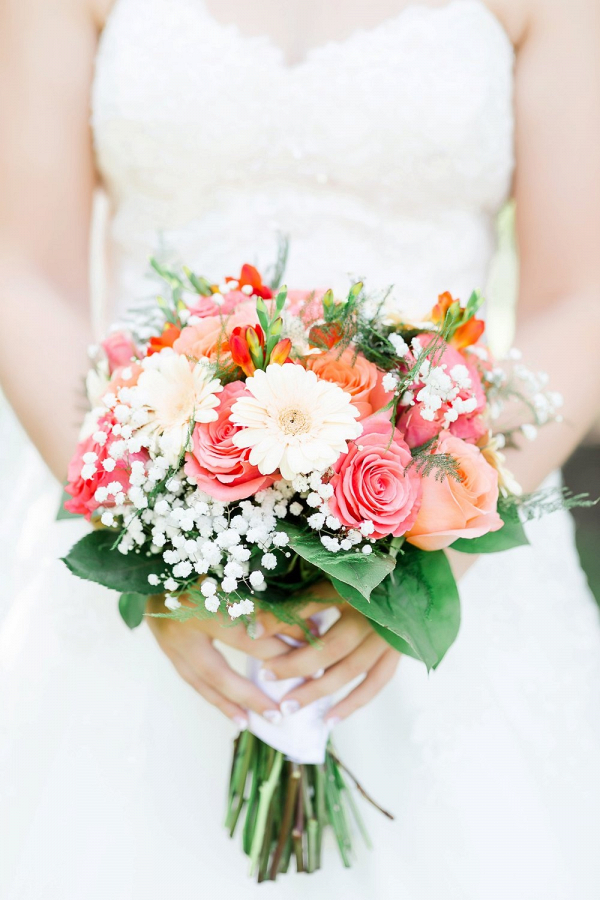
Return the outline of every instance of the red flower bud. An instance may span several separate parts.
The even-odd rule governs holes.
[[[248,378],[255,372],[256,368],[251,356],[247,341],[242,333],[246,329],[236,327],[230,337],[228,343],[231,356],[235,364],[239,366]]]
[[[227,278],[226,281],[237,281],[240,288],[247,286],[252,286],[253,294],[264,299],[272,299],[273,293],[269,287],[263,284],[261,275],[255,267],[248,264],[243,264],[239,279]]]

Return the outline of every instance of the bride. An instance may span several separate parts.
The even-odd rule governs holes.
[[[275,258],[278,232],[290,234],[289,284],[346,286],[351,272],[375,287],[393,283],[398,306],[424,312],[444,289],[462,297],[485,284],[494,245],[493,218],[511,193],[516,197],[521,274],[516,344],[532,368],[546,371],[565,400],[565,423],[550,426],[510,462],[526,491],[536,487],[562,464],[591,424],[600,403],[600,68],[600,8],[594,0],[452,0],[440,3],[268,0],[4,0],[0,8],[0,279],[0,378],[9,400],[56,481],[25,443],[2,474],[2,534],[10,549],[2,582],[10,587],[0,631],[0,895],[7,900],[88,900],[300,895],[453,900],[592,900],[600,895],[599,843],[600,643],[599,618],[576,559],[570,518],[561,512],[529,527],[531,546],[477,561],[462,577],[463,623],[458,641],[436,674],[389,649],[357,612],[346,611],[321,651],[283,649],[268,623],[255,641],[238,626],[220,635],[230,646],[268,660],[274,676],[306,675],[296,706],[354,681],[353,689],[331,711],[339,749],[373,794],[397,814],[394,824],[365,811],[376,851],[362,852],[351,871],[343,870],[331,847],[327,867],[308,882],[295,874],[259,888],[246,878],[246,861],[220,823],[230,738],[252,710],[280,722],[279,706],[231,667],[208,624],[155,625],[127,632],[107,591],[71,577],[58,559],[83,531],[79,523],[52,522],[78,426],[80,384],[93,331],[89,305],[90,212],[97,181],[108,193],[106,320],[110,320],[153,292],[144,277],[150,252],[171,251],[218,280],[246,261],[265,267]],[[6,426],[1,437],[18,448],[19,430]]]

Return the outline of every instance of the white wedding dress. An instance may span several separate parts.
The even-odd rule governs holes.
[[[375,850],[360,848],[355,866],[345,871],[331,842],[323,871],[309,877],[291,874],[259,887],[247,878],[247,860],[221,827],[233,727],[180,680],[144,626],[131,634],[118,618],[115,594],[73,578],[58,559],[86,529],[80,522],[52,522],[59,492],[29,447],[13,461],[3,491],[4,564],[11,593],[0,629],[0,895],[5,900],[178,900],[245,897],[433,900],[596,900],[600,895],[600,633],[598,613],[577,562],[570,518],[558,513],[529,528],[532,546],[479,560],[462,582],[463,623],[457,642],[435,674],[407,657],[382,695],[335,731],[339,752],[376,798],[397,815],[393,823],[365,807]],[[152,294],[144,277],[150,252],[176,250],[183,259],[217,280],[249,261],[265,267],[275,258],[278,231],[291,236],[287,282],[295,287],[347,286],[349,273],[366,277],[374,288],[394,283],[397,304],[426,311],[443,289],[464,297],[485,284],[494,244],[494,217],[509,192],[513,163],[513,50],[504,29],[480,0],[456,0],[438,9],[412,6],[378,27],[314,49],[303,62],[289,67],[274,43],[217,23],[200,0],[117,0],[98,51],[92,113],[99,165],[112,204],[109,237],[111,316]]]

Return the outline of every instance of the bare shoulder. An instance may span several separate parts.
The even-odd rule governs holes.
[[[83,0],[83,2],[87,2],[92,8],[92,13],[99,31],[102,30],[117,0]]]
[[[102,27],[104,13],[103,6],[109,6],[109,0],[0,0],[0,34],[14,34],[23,30],[27,31],[32,28],[45,30],[49,28],[51,34],[65,27],[71,32],[75,28],[92,30]]]
[[[529,7],[533,2],[533,0],[485,0],[486,5],[497,18],[504,27],[513,45],[517,48],[521,45],[528,30],[530,12]]]
[[[565,27],[570,35],[575,35],[579,32],[600,37],[600,0],[486,0],[486,4],[503,24],[516,48],[520,47],[531,34],[549,29],[561,30]]]

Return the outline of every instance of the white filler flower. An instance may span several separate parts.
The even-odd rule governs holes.
[[[135,392],[135,398],[138,404],[147,410],[149,420],[140,432],[152,437],[155,450],[159,451],[171,465],[175,464],[184,448],[189,434],[191,420],[204,423],[214,421],[218,418],[215,408],[220,404],[216,394],[223,390],[219,380],[212,377],[210,369],[202,363],[191,364],[185,356],[178,354],[167,348],[149,359],[153,361],[140,376]]]
[[[362,433],[362,426],[355,421],[359,414],[349,395],[336,385],[318,378],[315,373],[295,364],[280,365],[270,364],[265,371],[258,371],[245,382],[251,396],[241,397],[232,407],[232,421],[243,429],[232,438],[235,445],[241,448],[251,448],[250,463],[257,466],[262,475],[273,474],[278,468],[285,479],[290,480],[299,474],[321,471],[334,464],[340,454],[347,451],[347,441],[357,438]]]

